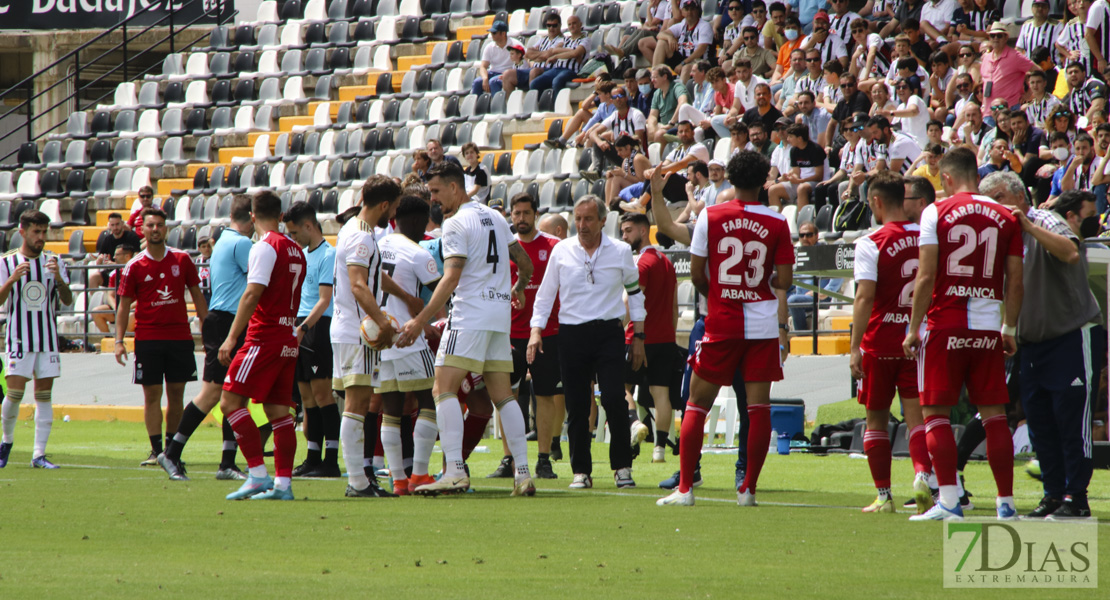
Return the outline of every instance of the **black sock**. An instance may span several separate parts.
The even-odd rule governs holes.
[[[338,459],[339,437],[340,433],[341,419],[337,404],[328,405],[320,407],[321,420],[324,442],[324,462],[331,464],[337,464]]]
[[[379,413],[368,412],[364,423],[365,431],[364,454],[364,459],[372,462],[375,454],[380,428],[380,424],[378,423]]]
[[[203,421],[206,416],[194,403],[190,402],[184,409],[176,434],[167,441],[165,452],[166,456],[175,461],[180,460],[181,453],[187,441]]]
[[[312,463],[316,463],[320,462],[323,443],[323,427],[320,407],[307,407],[304,409],[305,419],[305,435],[307,451],[306,462]]]
[[[411,476],[412,466],[412,461],[414,454],[414,442],[413,438],[414,432],[414,421],[411,415],[403,415],[401,418],[401,435],[403,464],[405,465],[404,470],[407,476]]]
[[[235,465],[237,450],[237,444],[232,426],[225,416],[222,426],[222,436],[223,440],[220,469],[230,468]]]
[[[550,459],[550,454],[548,453],[538,453],[538,462],[541,461],[549,461]]]
[[[561,449],[560,440],[561,442],[560,437],[553,437],[551,447],[554,451],[554,449]]]
[[[640,420],[638,412],[635,408],[628,410],[630,422],[631,423],[635,422]]]
[[[163,453],[163,438],[161,434],[157,434],[155,435],[149,436],[149,439],[151,446],[153,454],[157,455]]]
[[[656,430],[655,439],[655,447],[666,447],[669,436],[669,431]]]

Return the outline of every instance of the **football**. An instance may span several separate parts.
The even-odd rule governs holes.
[[[371,317],[367,316],[361,322],[360,329],[361,339],[364,345],[371,347],[378,341],[381,330],[379,326]],[[399,331],[400,325],[394,317],[383,311],[383,313],[393,326],[395,332],[389,346],[392,346],[399,339],[400,335]]]

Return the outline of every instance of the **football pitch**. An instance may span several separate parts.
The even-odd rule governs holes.
[[[678,457],[668,455],[666,464],[651,464],[648,445],[633,466],[638,489],[616,491],[607,464],[607,446],[594,445],[595,489],[573,492],[566,488],[572,477],[566,460],[554,463],[559,480],[539,480],[535,498],[510,498],[511,481],[483,479],[501,457],[499,440],[482,441],[492,452],[474,454],[470,461],[475,493],[441,498],[344,499],[345,480],[294,480],[295,502],[225,501],[239,483],[214,480],[220,445],[219,428],[205,424],[184,452],[192,482],[169,482],[161,469],[137,467],[149,449],[140,423],[57,422],[50,443],[50,457],[63,468],[52,472],[29,468],[33,423],[20,420],[11,462],[0,474],[0,598],[515,598],[935,598],[950,594],[963,597],[1099,598],[1097,590],[947,590],[942,587],[942,524],[906,522],[910,509],[894,514],[862,514],[859,509],[875,498],[866,461],[846,456],[770,455],[761,478],[757,508],[738,508],[732,483],[735,452],[703,455],[704,485],[696,490],[697,506],[657,508],[658,483],[678,468]],[[972,463],[965,472],[978,517],[994,515],[994,485],[986,463]],[[1110,472],[1096,471],[1090,490],[1094,516],[1110,523]],[[1015,495],[1020,512],[1029,512],[1040,498],[1040,485],[1015,466]],[[913,467],[908,459],[894,459],[894,494],[898,507],[910,494]],[[1102,551],[1097,560],[1105,578],[1110,576],[1110,526],[1098,526]]]

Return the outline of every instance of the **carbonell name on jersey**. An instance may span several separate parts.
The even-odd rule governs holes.
[[[1005,226],[1006,221],[1000,212],[988,205],[981,203],[975,202],[964,204],[954,209],[944,217],[947,224],[953,224],[960,219],[966,216],[973,215],[981,215],[991,219],[997,223],[1000,228]]]
[[[918,244],[918,236],[914,235],[901,238],[888,245],[886,251],[889,257],[896,257],[898,253],[908,248],[917,248]]]
[[[970,338],[950,337],[947,341],[947,350],[964,349],[977,349],[994,350],[997,346],[998,338],[974,337]]]
[[[725,234],[733,231],[742,229],[751,231],[762,238],[768,237],[770,233],[768,229],[757,221],[745,218],[739,218],[726,221],[722,224]]]
[[[994,290],[989,287],[980,287],[953,285],[948,288],[946,292],[947,296],[991,299],[996,299]]]

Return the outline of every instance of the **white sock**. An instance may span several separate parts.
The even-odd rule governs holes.
[[[291,485],[291,477],[275,477],[274,483],[275,489],[282,490],[288,490]]]
[[[309,441],[306,445],[308,450],[313,450],[318,451],[321,449],[318,443],[314,441]]]
[[[369,481],[365,474],[363,460],[365,438],[364,431],[365,416],[344,412],[341,421],[340,442],[342,447],[344,463],[348,472],[349,485],[357,490],[362,490],[369,486]]]
[[[528,464],[526,432],[526,428],[521,410],[516,398],[510,396],[498,404],[502,426],[502,430],[514,462],[516,471],[515,479],[520,480],[526,477],[530,476]]]
[[[961,473],[957,473],[957,484],[958,494],[961,499],[965,494],[965,490],[962,483],[962,479],[960,477]]]
[[[434,411],[422,409],[414,425],[414,442],[413,475],[427,475],[431,456],[438,433]]]
[[[939,493],[941,504],[948,508],[953,508],[959,505],[960,496],[959,491],[959,487],[956,485],[941,485],[939,488]]]
[[[935,472],[929,472],[928,475],[928,484],[931,489],[937,489],[939,485],[938,481],[936,477]]]
[[[2,439],[3,443],[10,444],[14,442],[14,432],[19,412],[19,406],[24,394],[24,390],[15,390],[9,389],[5,398],[0,406],[0,422],[2,422],[2,427],[3,435]]]
[[[34,418],[35,422],[35,431],[33,453],[32,459],[45,455],[45,450],[51,431],[53,419],[53,412],[51,398],[51,391],[45,391],[41,392],[35,391],[36,409]]]
[[[225,451],[233,450],[237,450],[237,443],[232,440],[224,440],[222,443],[222,449]]]
[[[465,474],[464,463],[462,456],[463,416],[457,396],[453,394],[441,394],[436,400],[436,413],[441,447],[446,459],[445,476],[456,477]]]
[[[385,468],[385,457],[375,455],[371,461],[371,465],[376,472]]]
[[[249,474],[251,478],[258,479],[262,479],[268,477],[268,472],[264,463],[258,466],[249,468]]]
[[[401,435],[399,417],[391,417],[387,415],[383,417],[383,421],[380,431],[380,437],[393,481],[399,481],[407,479],[403,464]]]

